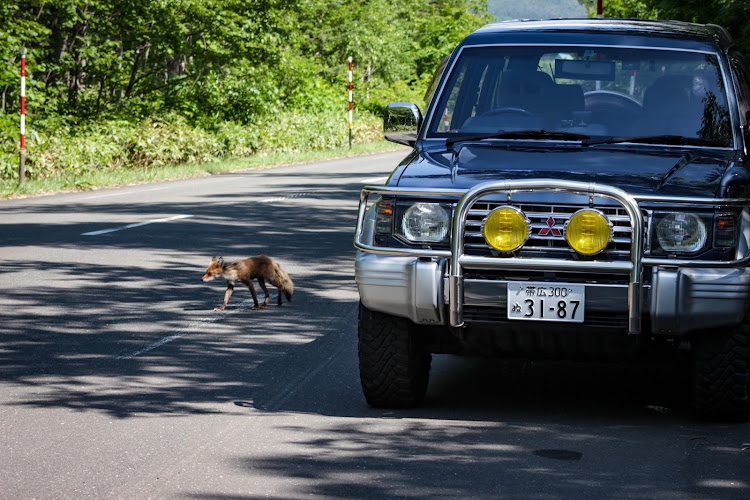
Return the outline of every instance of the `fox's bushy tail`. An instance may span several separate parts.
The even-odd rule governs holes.
[[[291,279],[286,271],[281,268],[278,264],[274,262],[274,272],[279,292],[284,294],[287,300],[287,301],[291,302],[294,291],[294,285]]]

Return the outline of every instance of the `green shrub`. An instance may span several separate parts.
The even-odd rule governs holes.
[[[269,114],[250,123],[226,122],[195,124],[182,116],[173,114],[157,119],[145,119],[137,123],[113,120],[79,125],[60,123],[55,127],[40,131],[27,131],[26,175],[28,179],[74,178],[102,170],[133,169],[152,169],[189,163],[204,163],[220,159],[245,158],[258,154],[303,152],[342,147],[348,144],[348,125],[346,112],[324,111],[313,113],[295,110]],[[365,143],[379,140],[382,136],[382,124],[379,118],[368,112],[355,113],[353,135],[355,143]],[[18,145],[7,139],[0,143],[0,182],[18,181]]]

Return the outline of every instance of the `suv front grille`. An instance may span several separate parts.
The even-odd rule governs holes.
[[[541,204],[512,204],[524,213],[531,223],[531,233],[526,243],[512,255],[522,257],[531,257],[543,255],[547,257],[558,257],[562,259],[574,259],[578,256],[569,246],[563,235],[564,225],[574,213],[585,207],[581,206]],[[468,213],[465,229],[465,241],[464,250],[467,255],[482,256],[495,256],[499,254],[487,244],[482,233],[482,222],[491,211],[508,203],[479,200],[475,203]],[[632,231],[629,217],[625,209],[619,206],[599,206],[595,208],[605,214],[613,225],[613,239],[597,259],[614,260],[625,260],[629,258]]]

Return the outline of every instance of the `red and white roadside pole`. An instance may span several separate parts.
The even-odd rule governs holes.
[[[350,55],[348,58],[349,68],[348,74],[349,88],[349,148],[352,149],[352,139],[353,117],[353,80],[352,63],[353,59]]]
[[[26,77],[26,49],[21,47],[21,80],[20,103],[21,108],[20,125],[20,154],[19,177],[19,184],[23,184],[25,181],[25,158],[26,154],[25,143],[25,99]]]
[[[603,18],[603,0],[597,0],[597,17],[599,18]]]

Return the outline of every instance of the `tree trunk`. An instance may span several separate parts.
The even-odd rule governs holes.
[[[105,89],[107,76],[105,75],[101,78],[100,84],[100,88],[98,94],[96,108],[96,114],[99,115],[101,107],[101,101],[104,90]]]
[[[79,100],[79,93],[84,87],[83,80],[85,76],[84,69],[87,61],[79,55],[77,55],[75,64],[72,72],[68,73],[68,99],[71,109],[76,110]],[[88,22],[84,17],[84,21],[76,23],[72,31],[72,35],[70,45],[68,49],[71,54],[76,53],[75,42],[80,38],[84,40],[87,34]]]
[[[141,48],[137,48],[135,54],[135,59],[132,65],[131,73],[127,87],[125,93],[125,98],[129,98],[131,94],[136,78],[141,57]]]

